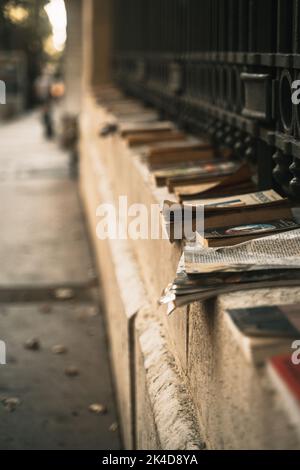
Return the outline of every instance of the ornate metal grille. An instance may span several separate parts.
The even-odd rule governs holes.
[[[230,146],[241,157],[257,163],[259,185],[262,189],[273,185],[291,196],[300,198],[300,107],[292,103],[292,82],[300,78],[300,0],[114,0],[113,28],[114,32],[114,76],[119,85],[127,92],[155,106],[165,113],[196,132],[208,133],[216,144]]]

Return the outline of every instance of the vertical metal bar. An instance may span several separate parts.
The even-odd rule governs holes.
[[[293,20],[293,0],[278,0],[277,29],[278,29],[277,42],[277,51],[281,53],[290,53],[292,49],[292,42]]]
[[[300,52],[300,1],[298,0],[294,0],[294,10],[293,15],[294,19],[293,32],[293,53],[295,54],[299,54]]]
[[[248,32],[249,28],[249,1],[251,0],[238,0],[239,4],[239,38],[238,51],[241,52],[247,52],[249,49],[249,36]]]

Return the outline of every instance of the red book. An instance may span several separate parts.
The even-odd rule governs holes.
[[[278,375],[281,380],[293,397],[297,400],[300,406],[300,364],[297,365],[292,363],[292,356],[293,350],[291,350],[291,354],[285,355],[276,356],[270,359],[271,366]]]
[[[269,360],[268,369],[269,375],[278,392],[283,409],[287,414],[289,420],[294,426],[296,431],[300,436],[300,364],[297,365],[292,362],[292,355],[295,350],[291,349],[291,353],[274,357]]]

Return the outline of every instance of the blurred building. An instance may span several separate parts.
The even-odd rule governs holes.
[[[27,78],[27,61],[24,53],[16,51],[2,52],[0,50],[0,78],[6,85],[6,106],[0,106],[0,119],[6,119],[18,116],[25,110],[27,101],[27,91],[28,87]]]

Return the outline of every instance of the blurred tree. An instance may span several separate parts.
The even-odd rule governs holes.
[[[27,59],[28,88],[27,97],[27,101],[29,108],[35,104],[34,85],[36,78],[40,74],[43,67],[49,58],[44,49],[44,43],[46,39],[51,33],[51,26],[44,8],[45,4],[50,0],[0,0],[0,51],[23,51]]]

